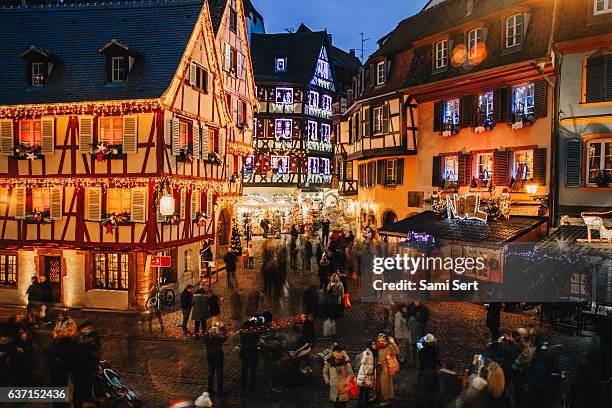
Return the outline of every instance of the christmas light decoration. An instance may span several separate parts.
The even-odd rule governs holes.
[[[48,115],[91,114],[98,116],[123,115],[153,111],[162,109],[162,105],[158,99],[144,99],[146,100],[113,101],[92,101],[29,105],[8,105],[0,106],[0,118],[16,118],[14,119],[48,116]]]
[[[254,152],[253,147],[248,145],[244,143],[234,142],[227,142],[227,153],[232,155],[237,156],[245,157],[253,154]]]

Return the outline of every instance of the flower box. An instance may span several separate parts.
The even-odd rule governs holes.
[[[49,209],[44,211],[35,211],[25,215],[25,222],[28,224],[36,224],[40,225],[45,224],[49,224],[53,222],[50,218],[50,213]]]
[[[39,159],[43,157],[41,150],[42,150],[40,146],[30,146],[26,143],[21,143],[14,148],[14,157],[18,160],[34,160]]]
[[[99,162],[107,160],[119,159],[123,159],[125,156],[122,151],[122,145],[109,145],[101,142],[96,145],[92,145],[91,156]]]
[[[208,155],[208,160],[214,163],[214,164],[221,165],[223,164],[221,157],[217,152],[209,152]]]
[[[189,147],[185,147],[181,149],[180,150],[179,154],[177,157],[177,161],[180,162],[190,163],[193,162],[194,158],[192,151]]]

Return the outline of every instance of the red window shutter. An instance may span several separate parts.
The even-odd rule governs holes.
[[[508,186],[510,179],[509,172],[510,160],[509,160],[511,152],[509,151],[495,151],[493,157],[493,181],[495,186]]]
[[[459,157],[458,172],[459,170],[458,178],[458,182],[460,186],[471,186],[471,173],[472,175],[471,166],[471,154],[460,154]]]

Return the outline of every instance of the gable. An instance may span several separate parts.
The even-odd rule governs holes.
[[[315,67],[315,72],[309,83],[314,86],[316,86],[333,92],[337,91],[334,82],[333,70],[327,56],[326,46],[322,45],[319,53]]]

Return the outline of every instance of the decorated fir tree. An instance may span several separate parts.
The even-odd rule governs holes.
[[[241,243],[240,234],[237,223],[235,222],[234,222],[232,227],[231,238],[229,246],[229,250],[231,250],[237,256],[242,254],[242,247]]]
[[[350,225],[343,210],[337,205],[332,205],[324,209],[324,218],[329,219],[330,223],[330,231],[344,232],[346,235],[350,230]]]

